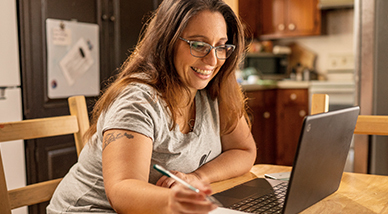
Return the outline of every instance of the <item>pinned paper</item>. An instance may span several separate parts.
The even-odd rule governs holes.
[[[65,46],[66,45],[70,45],[71,43],[71,30],[67,28],[56,27],[52,29],[52,44],[57,45],[61,45]]]
[[[78,78],[88,71],[89,68],[93,65],[94,61],[91,55],[88,44],[87,45],[86,41],[82,38],[78,40],[78,41],[65,56],[59,63],[65,77],[69,85],[73,85],[77,79]]]

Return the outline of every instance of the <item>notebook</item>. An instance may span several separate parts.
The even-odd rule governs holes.
[[[297,149],[289,181],[258,178],[247,182],[225,191],[212,195],[222,203],[224,207],[218,208],[210,213],[272,213],[283,213],[287,214],[300,212],[333,193],[338,189],[341,180],[357,119],[359,112],[359,107],[352,107],[320,114],[306,116],[304,119]],[[272,198],[271,204],[264,208],[258,209],[258,202],[251,200],[267,194],[266,198]],[[287,189],[279,196],[276,189],[276,185],[282,186]],[[243,207],[238,207],[241,201],[249,202]],[[243,211],[231,211],[232,207],[235,209]]]

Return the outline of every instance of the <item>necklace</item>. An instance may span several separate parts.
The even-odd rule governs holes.
[[[191,105],[190,109],[193,109],[189,112],[193,112],[192,113],[190,118],[192,118],[188,120],[187,123],[189,127],[189,132],[192,132],[194,130],[195,120],[196,111],[195,104],[195,99]]]
[[[194,128],[195,119],[190,119],[187,123],[189,127],[189,132],[192,132]]]

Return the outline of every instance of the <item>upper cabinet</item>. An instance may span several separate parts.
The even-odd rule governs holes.
[[[237,16],[239,12],[238,7],[239,0],[224,0],[225,2],[226,3],[231,7],[236,14]]]
[[[239,13],[246,28],[246,32],[247,37],[251,37],[263,39],[275,39],[300,36],[321,35],[321,15],[320,10],[318,7],[318,0],[239,0]]]

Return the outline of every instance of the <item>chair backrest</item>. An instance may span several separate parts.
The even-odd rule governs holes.
[[[0,123],[0,143],[9,141],[41,138],[55,136],[70,134],[74,134],[77,151],[78,155],[84,146],[82,139],[83,135],[89,127],[89,119],[85,100],[85,96],[75,96],[68,99],[70,111],[70,115],[54,117],[34,119],[12,122]],[[50,200],[55,189],[61,180],[61,178],[38,183],[15,189],[8,191],[6,181],[3,165],[0,152],[0,214],[11,214],[11,210],[19,207],[33,205]]]
[[[326,112],[328,112],[329,108],[329,96],[326,94],[314,94],[312,95],[311,110],[311,115]]]
[[[388,135],[388,115],[359,115],[357,121],[355,129],[354,134],[373,135]],[[329,100],[329,98],[327,94],[313,94],[312,99],[311,105],[312,107],[312,113],[313,111],[313,107],[315,108],[314,111],[315,114],[318,113],[326,112],[328,108]]]

